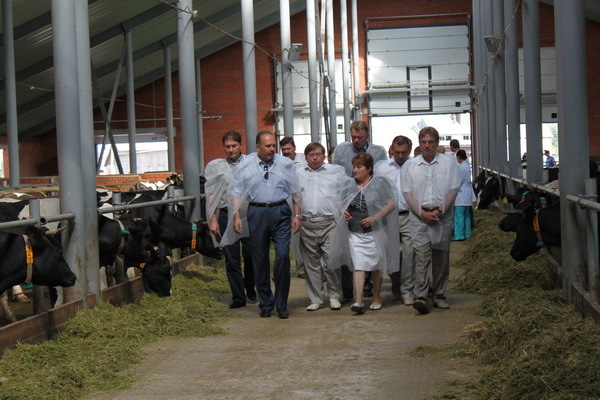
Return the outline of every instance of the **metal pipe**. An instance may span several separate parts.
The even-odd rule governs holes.
[[[98,220],[95,211],[97,207],[96,186],[96,171],[93,114],[93,102],[90,47],[88,6],[85,2],[75,1],[78,72],[80,132],[81,143],[80,158],[81,171],[82,175],[83,207],[82,220],[84,225],[83,229],[85,252],[85,256],[83,260],[83,266],[86,270],[87,282],[87,293],[93,293],[100,299]]]
[[[507,128],[508,132],[508,154],[509,164],[508,173],[513,176],[522,176],[520,141],[520,114],[519,91],[518,58],[518,32],[516,18],[516,0],[505,0],[504,5],[504,23],[507,28],[505,39],[505,52],[506,94]]]
[[[191,201],[196,199],[196,196],[184,196],[171,199],[169,199],[150,201],[142,203],[128,204],[121,205],[112,207],[100,208],[97,210],[98,214],[104,214],[118,212],[127,210],[136,209],[159,205],[164,205],[186,201]]]
[[[496,123],[496,76],[495,59],[490,49],[486,48],[486,71],[488,71],[488,77],[486,89],[487,105],[488,152],[489,158],[489,165],[493,166],[497,170],[498,162],[498,155],[496,149],[498,141],[498,133]],[[494,23],[492,2],[483,1],[483,29],[484,37],[488,37],[493,36],[494,32],[493,27]]]
[[[326,25],[327,47],[327,66],[329,105],[330,142],[330,146],[333,147],[337,146],[337,115],[335,74],[335,40],[334,23],[333,0],[326,0]]]
[[[581,171],[589,171],[588,160],[589,149],[588,134],[588,103],[586,95],[587,91],[586,40],[584,6],[583,0],[556,0],[554,9],[557,69],[557,95],[559,111],[558,126],[559,150],[561,157],[560,178],[561,200],[568,195],[585,192],[584,184],[581,178]],[[578,239],[579,230],[585,223],[585,213],[573,205],[561,207],[561,239],[564,246],[570,249],[562,254],[563,276],[563,287],[569,300],[572,300],[572,282],[584,286],[583,279],[588,275],[585,263],[586,243]]]
[[[41,313],[45,311],[44,304],[44,292],[43,287],[38,286],[34,285],[32,289],[33,305],[33,314],[36,315]],[[40,199],[30,199],[29,202],[29,212],[30,216],[38,220],[42,219],[41,218],[40,213]]]
[[[173,100],[172,83],[171,53],[169,45],[165,44],[164,49],[165,82],[165,105],[167,132],[168,156],[168,167],[169,171],[174,172],[175,170],[175,155],[174,132]]]
[[[202,100],[201,70],[201,62],[200,58],[196,58],[195,61],[196,83],[196,112],[198,132],[197,131],[199,147],[198,156],[199,173],[204,173],[204,144],[203,135]]]
[[[51,216],[43,216],[39,219],[41,224],[46,224],[54,222],[63,221],[70,221],[75,219],[76,215],[73,213],[61,213],[63,214],[59,214]],[[98,264],[95,266],[99,268]],[[96,242],[97,244],[97,239]]]
[[[127,80],[126,84],[127,88],[127,107],[128,123],[129,145],[129,155],[130,167],[129,171],[132,175],[137,173],[136,135],[135,100],[135,78],[134,73],[132,33],[131,30],[127,30],[126,34],[127,62],[126,61]]]
[[[307,24],[307,44],[308,52],[309,98],[310,122],[311,142],[321,142],[320,127],[321,125],[319,115],[319,95],[317,58],[316,19],[316,13],[315,0],[307,0],[306,4]]]
[[[82,264],[85,252],[85,231],[84,202],[82,190],[83,182],[81,167],[80,113],[77,59],[77,47],[75,19],[75,0],[52,0],[53,51],[54,69],[58,167],[60,179],[60,200],[61,212],[72,212],[79,216],[77,223],[70,223],[68,231],[62,235],[63,240],[64,258],[77,276],[76,285],[79,295],[72,289],[64,289],[64,302],[74,300],[87,293],[87,282],[86,269]]]
[[[349,71],[348,25],[347,4],[347,0],[340,0],[340,23],[341,27],[342,65],[343,99],[343,106],[344,126],[343,130],[345,134],[345,140],[350,141],[351,139],[349,130],[351,122],[350,94]]]
[[[500,48],[496,54],[494,68],[495,117],[496,145],[496,153],[497,170],[507,173],[508,169],[506,118],[506,87],[504,46],[502,43]],[[504,17],[503,0],[493,0],[493,27],[494,37],[501,39],[504,34]]]
[[[181,125],[182,137],[183,168],[186,178],[183,182],[185,194],[197,196],[191,209],[186,209],[186,218],[193,221],[200,219],[201,212],[200,208],[199,153],[198,131],[196,113],[196,93],[194,51],[194,36],[192,16],[193,5],[192,0],[180,0],[178,4],[177,21],[179,65]]]
[[[6,127],[6,131],[8,146],[10,182],[10,186],[18,186],[20,182],[19,152],[18,137],[18,120],[16,94],[16,83],[14,51],[13,16],[12,0],[3,0],[2,9],[4,55],[5,77]]]
[[[281,52],[281,61],[282,89],[283,111],[283,134],[289,137],[293,137],[294,133],[293,114],[293,96],[292,73],[291,62],[289,58],[291,50],[290,15],[290,9],[289,0],[279,0],[280,8],[280,30]]]
[[[541,126],[542,122],[541,105],[541,79],[539,30],[539,0],[523,0],[522,7],[523,50],[524,56],[524,78],[525,100],[525,114],[527,145],[527,177],[529,181],[536,182],[541,182],[542,174],[542,135]]]
[[[258,131],[257,113],[256,72],[254,28],[254,13],[252,0],[241,0],[242,30],[243,41],[242,42],[242,50],[244,78],[244,101],[246,140],[246,152],[247,154],[253,151]]]
[[[25,219],[6,222],[4,222],[0,223],[0,230],[6,230],[18,227],[30,226],[34,226],[39,224],[41,222],[36,218],[28,218],[30,219]]]
[[[354,111],[353,120],[361,120],[361,112],[360,108],[361,104],[360,81],[360,76],[359,61],[360,59],[358,33],[358,9],[357,0],[351,0],[352,16],[352,49],[353,83],[353,90],[354,94],[353,98],[354,106]],[[350,139],[347,135],[345,140],[350,141]],[[348,135],[349,131],[345,134]]]

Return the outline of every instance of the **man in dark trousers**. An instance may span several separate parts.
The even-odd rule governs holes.
[[[270,317],[273,309],[277,308],[279,318],[285,319],[289,317],[287,306],[290,284],[290,260],[289,255],[291,234],[299,231],[301,224],[300,192],[294,163],[289,159],[276,153],[277,142],[274,134],[268,131],[258,133],[256,140],[257,152],[249,154],[235,171],[229,192],[230,209],[234,211],[223,242],[227,243],[241,236],[250,236],[253,263],[261,317],[266,318]],[[275,252],[275,258],[273,267],[275,286],[275,293],[271,289],[269,249],[272,242]],[[291,196],[292,208],[287,202]]]

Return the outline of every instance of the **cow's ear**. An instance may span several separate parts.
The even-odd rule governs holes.
[[[25,234],[28,236],[32,246],[36,246],[41,244],[43,242],[44,238],[43,234],[42,233],[38,228],[32,226],[28,226],[26,227],[25,228]]]

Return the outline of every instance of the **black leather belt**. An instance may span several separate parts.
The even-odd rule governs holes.
[[[401,210],[403,211],[399,211],[399,215],[407,214],[409,211],[410,210]]]
[[[429,212],[437,211],[441,210],[440,209],[439,205],[438,207],[424,207],[423,205],[422,210]]]
[[[263,203],[253,202],[249,202],[250,207],[251,206],[260,207],[273,207],[285,204],[288,202],[284,199],[285,200],[282,200],[274,202]]]

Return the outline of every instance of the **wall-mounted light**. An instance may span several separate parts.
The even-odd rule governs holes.
[[[499,51],[500,47],[500,43],[499,39],[494,36],[485,36],[484,39],[487,48],[489,52],[495,54]]]
[[[293,43],[291,46],[289,53],[289,58],[288,56],[289,61],[298,61],[299,59],[302,48],[302,43]]]

